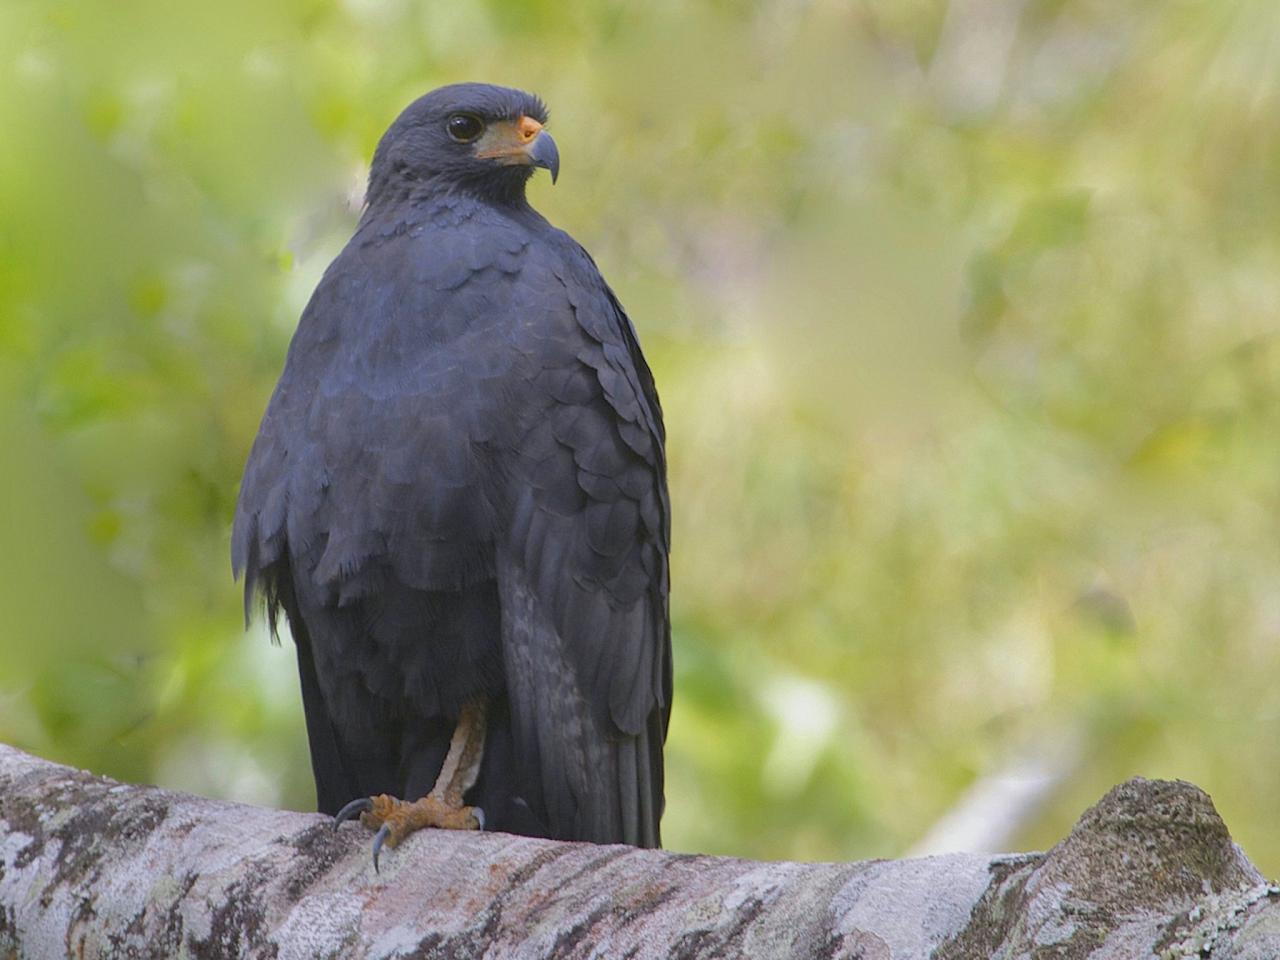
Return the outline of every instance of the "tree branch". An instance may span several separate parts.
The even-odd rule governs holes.
[[[1188,783],[1134,780],[1112,789],[1050,853],[995,857],[952,855],[913,860],[846,863],[771,863],[484,834],[421,832],[384,857],[382,874],[372,871],[368,832],[350,825],[335,833],[328,817],[262,809],[114,782],[0,746],[0,957],[366,957],[840,957],[957,960],[992,957],[1272,957],[1280,955],[1280,888],[1268,885],[1234,843],[1205,793]]]

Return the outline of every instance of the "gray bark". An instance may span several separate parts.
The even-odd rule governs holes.
[[[370,865],[368,832],[352,824],[335,833],[328,817],[256,808],[110,781],[0,746],[0,958],[190,957],[359,958],[410,957],[798,957],[900,959],[1208,957],[1261,960],[1280,956],[1280,888],[1268,884],[1233,842],[1207,796],[1192,784],[1135,779],[1113,789],[1049,853],[988,857],[968,854],[854,863],[771,863],[484,834],[422,832],[383,856],[380,875]]]

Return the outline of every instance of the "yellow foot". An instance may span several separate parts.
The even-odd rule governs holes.
[[[362,824],[368,828],[377,830],[373,844],[373,863],[377,871],[381,848],[385,845],[394,848],[411,833],[426,827],[467,830],[481,830],[484,825],[484,813],[482,808],[450,803],[432,793],[414,802],[408,802],[386,794],[355,800],[343,807],[335,817],[335,828],[358,813]]]
[[[436,796],[428,795],[414,802],[409,802],[384,794],[371,798],[371,807],[360,814],[361,823],[371,829],[388,828],[386,845],[393,848],[410,833],[426,827],[475,830],[483,827],[483,813],[480,808],[449,804]]]

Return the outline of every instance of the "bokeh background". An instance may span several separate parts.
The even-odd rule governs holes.
[[[635,319],[661,388],[670,431],[677,701],[669,739],[667,841],[674,849],[784,858],[857,858],[960,847],[1044,848],[1111,785],[1133,774],[1192,779],[1210,792],[1246,851],[1273,876],[1280,864],[1280,146],[1280,6],[1272,0],[935,0],[640,2],[5,0],[0,6],[0,740],[117,777],[303,810],[313,801],[291,649],[271,644],[259,619],[246,633],[227,552],[239,474],[304,299],[355,223],[367,160],[380,133],[409,100],[437,84],[475,78],[536,89],[549,101],[564,162],[560,184],[533,183],[533,202],[593,252]]]

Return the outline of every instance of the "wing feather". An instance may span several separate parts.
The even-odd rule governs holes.
[[[558,283],[533,285],[538,300],[527,307],[538,323],[516,328],[515,345],[526,359],[530,374],[521,407],[528,412],[507,440],[512,450],[536,450],[536,455],[511,458],[512,506],[508,549],[499,560],[505,647],[512,650],[508,669],[554,670],[555,678],[543,677],[541,697],[527,684],[524,699],[513,696],[512,718],[537,745],[543,763],[545,796],[552,822],[572,805],[575,825],[633,843],[656,844],[662,805],[662,742],[670,707],[670,687],[662,682],[670,663],[668,596],[669,513],[660,405],[629,321],[587,257],[575,245],[550,267]],[[560,711],[547,711],[548,691],[555,688],[574,705],[573,725]],[[545,734],[568,725],[584,731],[590,746],[566,747],[570,740]]]

